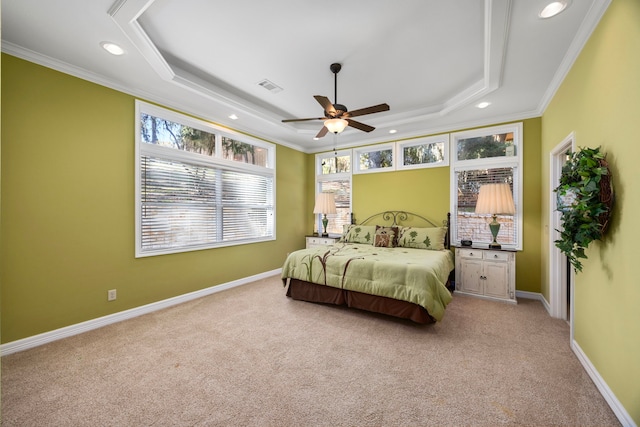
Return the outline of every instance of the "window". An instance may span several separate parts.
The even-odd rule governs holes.
[[[198,120],[136,100],[136,257],[173,253],[275,239],[275,190],[274,185],[275,147],[271,144],[249,138]]]
[[[230,138],[231,137],[222,136],[223,158],[229,160],[268,167],[269,149]]]
[[[458,244],[463,238],[479,244],[488,244],[493,240],[488,225],[492,215],[476,214],[475,209],[480,186],[490,183],[506,183],[510,185],[513,194],[516,213],[512,215],[498,215],[497,220],[501,225],[497,240],[505,248],[522,249],[522,213],[521,209],[522,191],[522,123],[479,129],[451,134],[451,149],[454,154],[451,169],[451,207],[452,216],[451,220],[452,242]]]
[[[327,228],[328,234],[342,234],[344,225],[350,224],[351,220],[351,150],[346,150],[337,152],[325,153],[316,155],[316,195],[321,192],[330,192],[334,193],[337,213],[334,215],[327,215],[329,222]],[[321,221],[322,215],[318,214],[316,218],[317,229],[322,231],[322,226]]]
[[[394,170],[394,144],[381,144],[373,146],[354,149],[354,156],[356,162],[354,166],[354,173],[364,173],[390,171]]]
[[[397,142],[398,161],[397,170],[447,166],[449,165],[449,134],[431,137],[402,142]]]

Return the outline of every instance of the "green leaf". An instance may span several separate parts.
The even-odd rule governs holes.
[[[600,161],[606,157],[599,148],[581,148],[579,152],[569,153],[569,159],[563,167],[559,186],[553,190],[561,195],[572,192],[576,195],[576,199],[570,210],[562,212],[563,228],[560,232],[560,239],[553,243],[565,254],[576,271],[582,271],[582,265],[578,259],[587,259],[585,250],[592,241],[602,239],[602,227],[599,221],[600,216],[609,212],[609,207],[600,201],[600,186],[601,176],[610,174],[607,167],[601,166]]]

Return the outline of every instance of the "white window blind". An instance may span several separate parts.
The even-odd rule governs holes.
[[[342,234],[344,225],[350,224],[351,212],[351,205],[350,201],[351,195],[351,180],[345,179],[346,180],[322,181],[319,182],[319,192],[329,192],[334,193],[336,209],[336,214],[328,214],[329,224],[328,222],[327,232],[333,234]]]
[[[141,160],[141,244],[143,252],[161,249],[196,247],[217,240],[216,215],[216,171],[211,169],[180,162],[143,156]]]
[[[222,171],[222,240],[229,241],[248,239],[256,237],[267,237],[273,235],[273,178],[245,173],[230,171]]]
[[[491,220],[491,215],[477,214],[475,212],[479,190],[482,185],[494,183],[508,183],[513,193],[514,179],[517,175],[512,167],[503,168],[462,170],[456,172],[457,192],[457,200],[455,207],[454,214],[457,220],[456,236],[454,240],[466,239],[478,243],[490,243],[493,239],[488,224]],[[497,219],[501,226],[499,232],[497,240],[502,244],[515,246],[517,242],[518,217],[513,215],[498,215]]]

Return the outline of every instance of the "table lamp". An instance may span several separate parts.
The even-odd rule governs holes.
[[[497,222],[497,214],[506,214],[511,215],[515,214],[515,208],[511,190],[509,184],[503,183],[497,184],[486,184],[481,186],[476,204],[475,213],[484,214],[491,214],[493,219],[489,226],[494,241],[488,245],[490,249],[500,249],[501,245],[496,240],[501,225]]]
[[[327,229],[328,220],[327,218],[327,214],[336,214],[335,198],[333,193],[327,193],[323,192],[318,194],[315,201],[315,205],[313,211],[314,214],[323,214],[322,222],[324,231],[323,230],[322,236],[328,236]]]

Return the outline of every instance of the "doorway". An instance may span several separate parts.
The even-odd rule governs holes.
[[[570,325],[572,339],[573,337],[573,311],[574,273],[566,257],[555,245],[555,240],[560,239],[560,234],[557,230],[562,230],[561,214],[557,209],[557,203],[556,194],[553,190],[558,187],[563,167],[567,160],[567,153],[574,151],[576,146],[574,133],[571,133],[550,152],[550,185],[549,222],[550,226],[549,233],[549,276],[551,316],[566,320]]]

